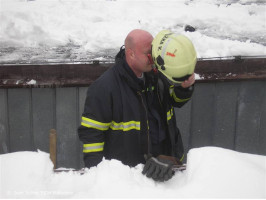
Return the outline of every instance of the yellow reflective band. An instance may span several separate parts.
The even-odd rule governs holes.
[[[123,122],[117,123],[113,121],[112,120],[110,127],[113,130],[119,130],[128,131],[133,129],[140,130],[140,123],[139,121],[135,121]]]
[[[102,143],[98,143],[84,144],[83,147],[83,153],[97,152],[102,151],[103,151],[104,143],[103,141]]]
[[[182,162],[184,158],[184,153],[180,160]]]
[[[97,121],[84,117],[82,117],[81,125],[86,126],[84,127],[92,128],[100,130],[108,130],[110,126],[111,123],[104,123]]]
[[[169,91],[170,92],[170,96],[172,96],[175,102],[179,103],[188,101],[190,98],[185,99],[181,99],[177,97],[174,91],[174,87],[173,89],[174,86],[170,86]]]
[[[181,99],[177,97],[176,96],[174,92],[173,91],[173,95],[172,95],[175,102],[185,102],[189,100],[190,98],[185,99]]]
[[[133,129],[140,130],[140,121],[136,121],[122,122],[116,123],[118,122],[113,121],[109,123],[104,123],[97,121],[84,117],[82,117],[82,120],[81,125],[85,126],[85,127],[97,129],[103,131],[107,130],[110,128],[113,130],[117,130],[128,131]]]
[[[173,114],[173,108],[171,108],[167,113],[167,119],[168,121],[172,118]]]
[[[142,90],[142,92],[148,91],[146,92],[151,91],[152,91],[156,88],[153,86],[151,87],[146,88],[146,90]]]

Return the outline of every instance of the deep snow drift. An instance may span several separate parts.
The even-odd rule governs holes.
[[[221,0],[160,0],[144,0],[140,1],[134,0],[23,0],[0,0],[0,17],[1,21],[0,36],[0,63],[15,63],[66,62],[80,62],[95,59],[108,61],[113,59],[123,43],[126,36],[130,31],[137,28],[148,30],[154,37],[160,30],[169,29],[177,33],[186,35],[194,42],[199,58],[242,55],[243,56],[266,55],[266,18],[265,14],[266,6],[265,0],[236,0],[228,2]],[[196,28],[195,32],[185,32],[184,27],[188,24]]]
[[[123,165],[120,161],[114,160],[105,160],[96,167],[91,168],[90,170],[86,169],[85,174],[81,175],[74,172],[53,174],[53,167],[48,154],[43,152],[19,152],[0,155],[1,179],[1,198],[119,198],[184,198],[188,197],[199,198],[266,198],[266,156],[253,155],[215,147],[206,147],[189,150],[188,157],[187,170],[183,172],[178,172],[169,182],[157,183],[141,174],[143,166],[141,164],[133,168]]]

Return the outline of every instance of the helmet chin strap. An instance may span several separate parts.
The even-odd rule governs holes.
[[[178,83],[173,82],[167,78],[168,81],[170,85],[177,86],[181,86],[182,82]]]

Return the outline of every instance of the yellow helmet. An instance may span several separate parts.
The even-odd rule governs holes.
[[[185,80],[194,73],[195,66],[197,61],[196,51],[192,43],[186,36],[182,35],[178,35],[168,30],[163,30],[157,34],[152,43],[152,56],[153,60],[159,71],[163,73],[168,79],[174,83],[180,83]]]

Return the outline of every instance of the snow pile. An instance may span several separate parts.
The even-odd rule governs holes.
[[[0,155],[1,179],[1,197],[9,197],[9,193],[13,193],[10,195],[20,197],[20,193],[23,197],[27,192],[32,193],[37,193],[42,190],[46,187],[46,182],[47,178],[51,176],[53,167],[53,165],[49,158],[49,154],[40,151],[38,152],[22,152],[12,153]]]
[[[120,161],[114,160],[105,160],[96,167],[85,170],[85,174],[81,175],[75,172],[64,172],[55,174],[48,154],[41,152],[21,152],[6,154],[0,156],[1,168],[1,198],[130,198],[185,198],[189,197],[196,198],[266,198],[266,157],[262,156],[242,153],[215,147],[204,147],[190,150],[188,157],[187,170],[183,172],[178,172],[169,182],[157,183],[141,174],[143,166],[141,164],[133,168],[123,165]]]
[[[259,0],[248,0],[234,1],[229,4],[221,0],[202,0],[198,1],[184,0],[173,0],[159,1],[144,0],[140,1],[132,0],[74,0],[30,0],[0,0],[1,7],[0,12],[1,23],[0,36],[0,62],[7,62],[18,60],[34,62],[60,60],[80,61],[92,59],[100,59],[104,60],[114,57],[123,43],[126,36],[130,31],[137,28],[148,30],[154,37],[160,30],[169,29],[177,33],[187,35],[194,43],[199,57],[209,57],[245,55],[266,55],[265,12],[266,4]],[[184,27],[188,24],[196,28],[196,32],[185,32]]]

